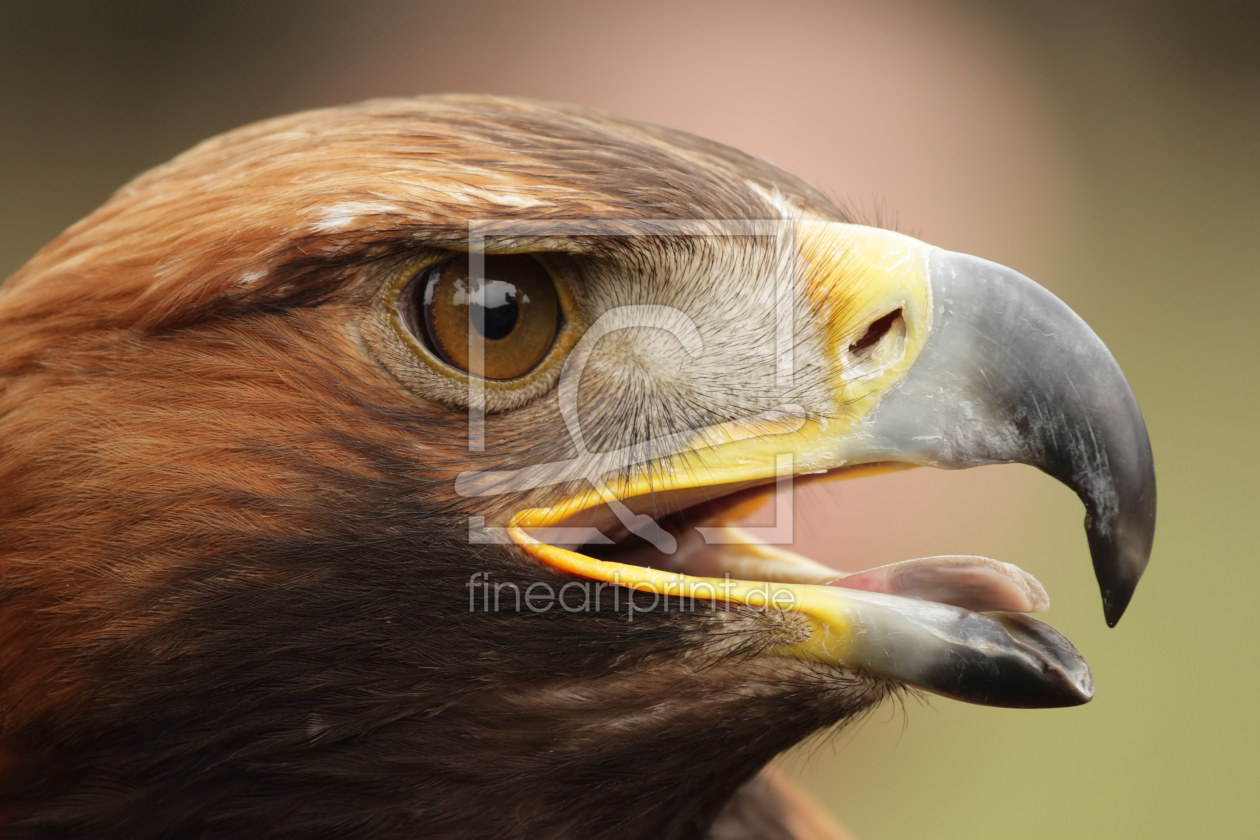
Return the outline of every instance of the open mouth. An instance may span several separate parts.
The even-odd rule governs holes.
[[[801,613],[810,627],[806,637],[771,651],[777,655],[815,659],[979,704],[1027,707],[1077,705],[1093,697],[1090,669],[1070,642],[1051,627],[1024,615],[1048,608],[1048,596],[1038,581],[1016,566],[983,557],[956,555],[918,558],[847,574],[760,539],[732,522],[766,501],[776,486],[760,480],[641,493],[607,503],[593,493],[555,508],[523,510],[514,517],[510,531],[516,543],[548,566],[589,579],[661,595]],[[806,476],[802,480],[848,477],[900,466],[883,464]]]
[[[1049,596],[1035,577],[1012,564],[974,555],[941,555],[910,559],[857,572],[841,572],[795,552],[766,541],[734,523],[775,493],[774,485],[763,484],[734,489],[727,486],[701,488],[707,498],[691,503],[687,493],[668,493],[630,498],[624,504],[635,516],[650,515],[667,539],[632,531],[607,505],[596,505],[555,523],[557,528],[527,528],[530,535],[541,542],[574,551],[600,561],[677,574],[681,577],[829,586],[932,601],[976,612],[1042,613],[1049,608]],[[892,469],[898,465],[876,465],[867,468],[834,470],[797,479],[795,485]],[[571,541],[582,536],[565,529],[588,528],[590,541],[575,545]]]

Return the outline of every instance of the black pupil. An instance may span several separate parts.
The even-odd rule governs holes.
[[[500,340],[511,334],[518,322],[520,305],[522,296],[519,290],[514,284],[498,280],[487,279],[482,283],[479,291],[473,294],[472,299],[471,314],[473,325],[487,340]],[[523,302],[528,303],[528,297]]]

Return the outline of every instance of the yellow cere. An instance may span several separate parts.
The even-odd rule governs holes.
[[[928,245],[908,236],[879,228],[805,219],[797,225],[797,246],[803,268],[802,285],[825,330],[826,352],[836,366],[833,380],[840,403],[854,407],[857,419],[864,415],[891,385],[901,378],[918,357],[931,330],[932,312],[931,288],[927,266]],[[863,363],[848,352],[873,321],[900,308],[905,328],[904,340],[874,361],[868,369],[854,370]]]

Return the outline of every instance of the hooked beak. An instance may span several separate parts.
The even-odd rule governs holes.
[[[1087,702],[1094,692],[1090,670],[1070,642],[1051,627],[1019,613],[1045,608],[1044,591],[1016,568],[980,558],[929,558],[846,577],[797,555],[755,543],[707,511],[696,536],[677,543],[635,508],[692,510],[696,499],[737,492],[774,479],[786,453],[794,474],[903,464],[955,469],[997,463],[1023,463],[1037,467],[1075,490],[1085,505],[1087,536],[1108,622],[1113,627],[1123,613],[1149,558],[1155,524],[1155,483],[1152,454],[1142,416],[1119,366],[1097,335],[1059,299],[1021,274],[985,260],[945,251],[889,231],[827,222],[799,222],[800,289],[811,301],[827,356],[836,410],[822,419],[786,411],[730,431],[725,441],[706,436],[703,469],[679,462],[641,487],[632,483],[577,496],[555,507],[519,511],[509,529],[514,541],[543,562],[568,573],[657,593],[796,612],[810,628],[803,638],[771,647],[770,654],[821,660],[971,702],[1016,707],[1066,706]],[[619,556],[623,563],[592,557],[583,541],[549,538],[546,529],[574,524],[607,526],[609,505],[628,511],[621,522],[676,558]],[[468,496],[502,485],[486,475],[464,474],[456,488]]]
[[[1116,360],[1085,322],[1053,294],[1019,273],[981,258],[935,249],[927,257],[934,309],[932,331],[912,371],[883,397],[878,408],[855,429],[846,451],[857,463],[888,460],[953,469],[1000,463],[1021,463],[1034,466],[1073,489],[1084,503],[1086,532],[1108,624],[1114,627],[1123,615],[1149,559],[1154,534],[1156,498],[1153,458],[1144,422],[1134,396]]]

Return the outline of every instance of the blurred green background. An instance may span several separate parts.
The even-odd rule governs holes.
[[[116,0],[106,3],[0,2],[0,277],[10,274],[41,246],[132,176],[212,134],[273,114],[373,97],[460,89],[568,100],[686,129],[766,157],[812,181],[862,214],[935,243],[1013,265],[1062,295],[1109,343],[1128,375],[1149,422],[1160,482],[1160,521],[1151,568],[1119,629],[1105,628],[1074,497],[1031,469],[1005,467],[950,474],[916,471],[802,492],[796,525],[801,550],[850,569],[926,554],[981,553],[1020,564],[1044,581],[1055,605],[1047,617],[1077,644],[1094,667],[1098,697],[1082,709],[1033,712],[978,708],[940,699],[887,706],[858,726],[805,744],[782,762],[863,840],[914,838],[1155,838],[1260,836],[1255,758],[1260,751],[1252,607],[1260,581],[1254,538],[1260,357],[1255,340],[1260,294],[1260,3],[1153,2],[913,1],[582,4],[574,2],[207,2],[184,4]]]

